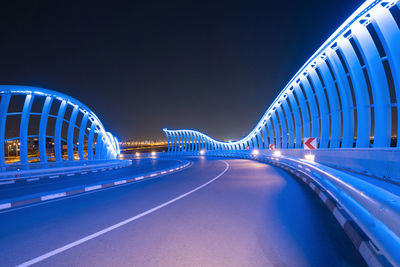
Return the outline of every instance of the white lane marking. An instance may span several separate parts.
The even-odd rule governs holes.
[[[114,185],[118,185],[123,184],[127,182],[126,180],[120,180],[122,181],[118,181],[114,182]]]
[[[149,175],[151,176],[149,177],[153,177],[158,175],[158,173],[154,173]]]
[[[32,181],[36,181],[40,179],[41,178],[29,178],[31,179],[27,179],[26,181],[31,182]]]
[[[74,176],[76,174],[74,173],[70,173],[65,176]]]
[[[49,176],[50,179],[57,178],[61,177],[58,175],[54,175],[56,176]]]
[[[98,172],[98,170],[93,170],[92,173],[94,173]]]
[[[102,185],[94,185],[96,186],[85,187],[85,191],[90,191],[102,188]]]
[[[66,193],[64,192],[60,193],[57,193],[44,196],[41,197],[42,202],[43,201],[52,199],[66,196]]]
[[[135,178],[136,181],[144,179],[144,176],[140,176],[140,177]]]
[[[51,251],[42,255],[25,262],[17,266],[21,267],[30,266],[34,264],[56,255],[62,252],[84,243],[113,230],[121,227],[129,223],[147,215],[152,213],[177,201],[201,189],[219,178],[229,169],[229,164],[225,161],[223,161],[226,165],[225,169],[222,172],[212,179],[205,183],[179,196],[161,204],[153,208],[132,217],[99,231],[68,244]]]
[[[9,180],[11,181],[0,182],[0,185],[5,184],[13,184],[16,182],[13,180]]]
[[[81,172],[81,174],[87,174],[89,172]]]
[[[6,209],[11,207],[11,203],[3,203],[5,204],[0,204],[0,211],[2,209]]]

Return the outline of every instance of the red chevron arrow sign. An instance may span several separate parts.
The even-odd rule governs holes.
[[[269,147],[270,150],[274,150],[275,149],[275,145],[274,144],[270,144]]]
[[[304,149],[306,149],[311,150],[316,149],[317,145],[316,138],[314,137],[305,137],[304,140]]]

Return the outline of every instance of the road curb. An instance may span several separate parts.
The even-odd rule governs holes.
[[[177,167],[159,170],[159,171],[131,177],[112,180],[105,181],[98,183],[67,188],[60,190],[29,195],[17,198],[0,201],[0,211],[2,211],[17,207],[51,200],[83,193],[107,188],[140,181],[152,179],[179,171],[187,168],[192,165],[192,161],[186,161]]]

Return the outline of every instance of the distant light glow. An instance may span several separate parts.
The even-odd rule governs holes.
[[[139,157],[141,155],[139,154],[141,153],[137,152],[135,153],[136,157]]]
[[[275,150],[273,154],[274,156],[279,157],[281,156],[281,151],[279,150]]]
[[[156,152],[152,151],[154,152],[151,152],[152,157],[153,156],[156,156]]]
[[[304,157],[306,160],[314,162],[315,159],[315,155],[311,154],[306,154]]]

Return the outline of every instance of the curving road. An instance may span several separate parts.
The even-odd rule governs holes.
[[[310,189],[282,170],[268,165],[248,160],[209,158],[189,158],[194,163],[190,168],[151,180],[116,187],[12,210],[0,212],[0,266],[30,265],[41,266],[364,266],[365,264],[330,212]]]

